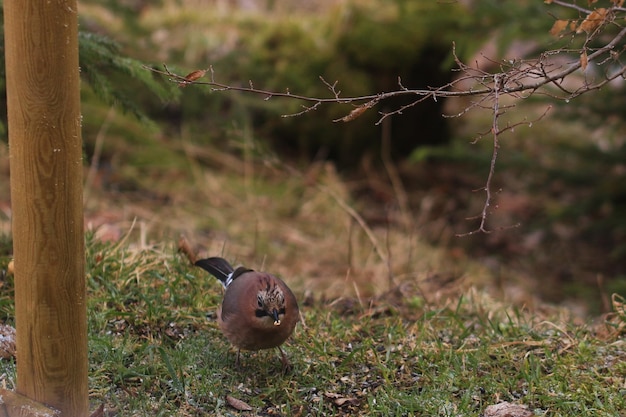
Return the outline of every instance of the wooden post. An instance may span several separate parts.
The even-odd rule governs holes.
[[[4,0],[6,71],[14,254],[17,351],[17,390],[19,394],[59,410],[61,416],[83,417],[88,415],[86,298],[84,270],[84,246],[82,196],[82,153],[78,48],[77,0]]]

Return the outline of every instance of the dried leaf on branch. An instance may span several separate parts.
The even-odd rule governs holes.
[[[553,25],[549,33],[553,36],[557,36],[564,30],[568,27],[569,21],[570,20],[557,20]]]
[[[590,33],[594,31],[604,23],[607,17],[607,9],[603,8],[599,8],[590,13],[585,20],[581,23],[576,32],[578,34],[583,32]]]
[[[588,57],[586,51],[583,51],[580,56],[580,60],[581,70],[584,71],[586,70],[588,63]]]
[[[355,108],[347,115],[341,118],[333,120],[335,122],[341,121],[346,122],[352,121],[359,117],[367,110],[373,107],[377,102],[377,100],[372,100]]]
[[[202,70],[197,70],[190,72],[190,73],[183,77],[185,82],[180,84],[181,88],[186,86],[188,83],[192,83],[197,80],[205,76],[205,75],[207,71],[206,69],[200,69]]]

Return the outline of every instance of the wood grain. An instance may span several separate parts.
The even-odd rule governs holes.
[[[0,389],[0,416],[19,417],[55,417],[60,415],[59,411],[45,406],[34,401],[26,397],[4,389]]]
[[[17,349],[17,391],[28,398],[58,409],[62,416],[88,416],[86,296],[85,292],[82,193],[82,146],[80,126],[80,89],[77,34],[78,26],[76,1],[18,0],[4,0],[7,93],[14,251]]]

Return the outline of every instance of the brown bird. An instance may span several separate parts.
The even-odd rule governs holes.
[[[293,332],[299,317],[299,308],[294,294],[282,280],[270,274],[263,272],[258,272],[242,267],[235,269],[224,259],[217,257],[210,258],[197,260],[194,265],[203,268],[214,276],[221,282],[225,289],[224,297],[221,306],[218,310],[218,323],[222,332],[232,345],[238,348],[237,359],[238,364],[240,350],[257,350],[277,347],[281,353],[283,368],[287,368],[291,365],[280,347]]]

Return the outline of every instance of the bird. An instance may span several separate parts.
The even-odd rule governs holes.
[[[225,290],[222,303],[217,313],[220,330],[229,342],[238,349],[236,363],[239,364],[240,350],[254,351],[264,349],[279,348],[283,369],[290,369],[291,366],[281,346],[292,334],[300,317],[298,304],[295,296],[288,286],[280,278],[265,272],[259,272],[240,266],[234,269],[228,261],[219,257],[212,257],[196,260],[193,264],[207,271],[219,280]]]

